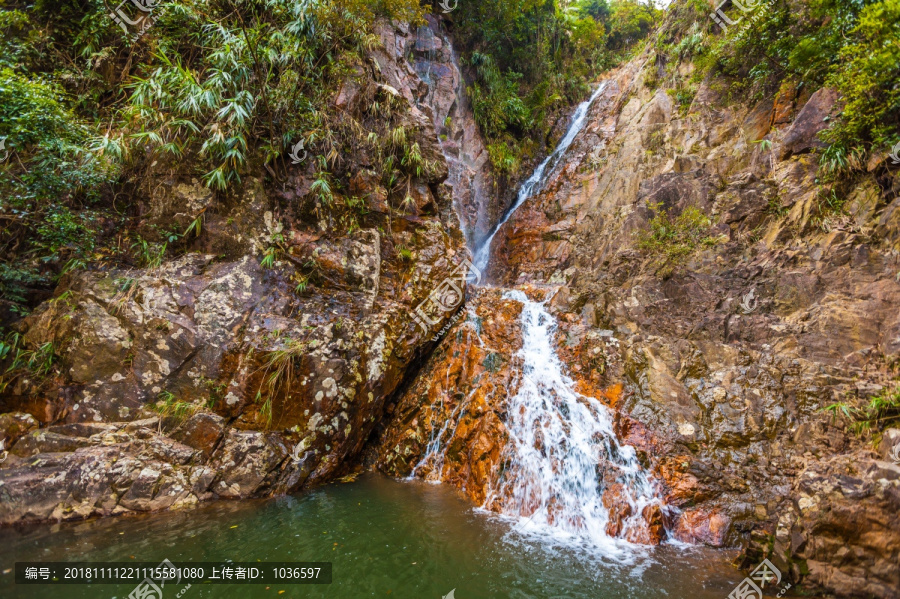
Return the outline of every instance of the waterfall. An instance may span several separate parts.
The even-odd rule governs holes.
[[[589,99],[579,105],[573,115],[571,124],[565,134],[551,154],[545,158],[526,181],[520,186],[515,204],[509,209],[501,220],[492,230],[482,243],[475,249],[473,263],[480,272],[484,272],[489,262],[492,241],[497,232],[516,210],[527,200],[540,191],[545,181],[552,175],[555,168],[578,134],[582,129],[590,108],[606,87],[608,81],[604,81],[598,86]]]
[[[520,290],[509,290],[502,297],[522,303],[521,321],[522,345],[514,362],[519,365],[515,393],[507,398],[501,411],[507,439],[487,486],[483,508],[515,520],[517,530],[547,538],[575,540],[578,545],[605,548],[604,555],[619,555],[622,539],[643,543],[653,543],[652,526],[662,528],[662,513],[667,509],[657,496],[653,483],[640,465],[634,447],[619,443],[614,432],[612,411],[597,399],[576,393],[574,382],[566,373],[555,347],[556,321],[541,302],[532,301]],[[427,410],[433,425],[421,458],[411,470],[410,478],[422,478],[436,484],[444,480],[448,449],[478,387],[474,387],[467,396],[445,404],[443,393]],[[483,272],[490,261],[492,241],[497,231],[524,202],[538,193],[550,179],[578,134],[582,131],[591,107],[606,87],[605,81],[575,110],[571,124],[558,145],[521,186],[515,203],[474,251],[473,265]],[[468,307],[470,319],[462,324],[464,352],[481,343],[475,309]]]
[[[521,319],[524,343],[518,353],[522,366],[517,393],[507,401],[505,423],[509,438],[502,460],[502,472],[492,485],[484,507],[516,518],[521,529],[589,541],[596,545],[612,545],[611,536],[638,537],[647,524],[642,516],[647,508],[662,506],[647,475],[639,464],[634,447],[619,444],[614,431],[611,411],[598,400],[576,393],[573,382],[565,373],[554,346],[555,320],[540,303],[529,300],[522,291],[512,290],[503,296],[523,303]],[[617,522],[614,535],[610,534],[610,511],[603,501],[605,492],[609,492],[619,484],[617,499],[621,522]]]

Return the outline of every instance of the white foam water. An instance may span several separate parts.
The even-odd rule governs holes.
[[[518,353],[522,366],[517,393],[507,401],[505,424],[509,438],[503,456],[504,470],[492,484],[484,506],[514,518],[520,531],[552,536],[560,540],[588,541],[614,555],[624,544],[606,533],[610,515],[602,502],[606,485],[612,480],[622,484],[622,496],[631,506],[631,516],[625,520],[619,536],[625,536],[632,527],[647,526],[640,515],[646,506],[661,504],[647,475],[640,465],[633,447],[619,443],[614,432],[612,412],[598,400],[576,393],[573,382],[565,373],[554,346],[555,320],[542,303],[532,301],[519,290],[505,292],[504,297],[522,302],[523,345]]]
[[[539,192],[545,181],[552,175],[554,170],[578,134],[583,128],[588,112],[595,101],[606,87],[608,81],[604,81],[598,86],[589,99],[579,105],[573,114],[572,121],[566,133],[551,154],[545,158],[526,181],[520,186],[515,204],[508,210],[503,218],[474,252],[473,264],[480,272],[484,272],[489,263],[492,241],[497,232],[516,210],[527,200],[535,194]]]

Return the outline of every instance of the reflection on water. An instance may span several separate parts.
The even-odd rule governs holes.
[[[729,566],[732,552],[676,546],[636,549],[631,558],[615,564],[583,552],[549,547],[534,539],[517,538],[505,521],[478,511],[446,487],[414,481],[400,482],[370,474],[353,483],[331,485],[303,496],[237,503],[220,502],[189,511],[0,530],[0,597],[57,598],[126,598],[135,585],[43,586],[15,587],[12,567],[15,561],[206,561],[333,561],[333,584],[325,586],[195,585],[184,593],[184,599],[217,598],[360,598],[367,597],[439,599],[455,588],[455,599],[495,598],[536,599],[553,598],[628,599],[670,597],[674,599],[724,599],[742,577]],[[174,598],[178,588],[166,591],[165,599]]]

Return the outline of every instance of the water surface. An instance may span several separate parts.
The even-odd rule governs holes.
[[[87,522],[0,529],[0,598],[66,599],[127,597],[135,585],[19,586],[13,584],[14,561],[223,561],[333,561],[333,584],[325,586],[195,585],[182,594],[183,599],[218,598],[389,598],[440,599],[455,588],[455,599],[495,598],[528,599],[548,598],[635,599],[669,597],[676,599],[724,599],[743,577],[728,565],[735,552],[670,545],[636,551],[622,551],[616,559],[575,548],[552,547],[538,538],[520,538],[503,519],[477,511],[449,487],[416,481],[399,481],[368,474],[353,483],[337,483],[302,496],[243,502],[219,502],[188,511],[102,519]],[[167,588],[165,599],[175,598],[181,587]]]

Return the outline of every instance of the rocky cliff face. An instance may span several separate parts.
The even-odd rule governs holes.
[[[715,546],[745,544],[744,563],[751,568],[766,556],[804,588],[844,596],[900,597],[900,509],[900,466],[885,458],[896,437],[886,434],[881,456],[822,410],[845,397],[867,397],[894,382],[900,342],[900,221],[898,215],[900,180],[884,163],[875,164],[844,193],[846,210],[832,210],[817,179],[816,135],[840,106],[830,89],[799,96],[789,90],[752,106],[729,105],[717,95],[715,81],[704,83],[690,106],[678,108],[667,90],[654,88],[656,65],[644,54],[614,73],[562,164],[500,230],[495,240],[490,278],[505,287],[524,286],[545,297],[559,321],[558,350],[581,393],[603,400],[616,411],[618,437],[634,447],[657,479],[673,515],[665,526],[676,539]],[[505,442],[505,405],[519,383],[515,355],[520,343],[516,302],[502,300],[496,291],[483,291],[468,304],[468,318],[453,328],[418,380],[394,405],[379,450],[379,468],[397,475],[418,475],[453,483],[480,504],[488,481],[500,475]],[[435,438],[442,438],[438,459],[430,459]],[[690,73],[689,61],[677,68]]]
[[[403,214],[364,156],[356,156],[347,194],[365,201],[369,214],[360,231],[337,233],[302,201],[313,193],[314,168],[306,163],[282,187],[269,184],[263,172],[227,198],[216,198],[195,181],[170,179],[146,193],[146,221],[187,225],[203,214],[205,232],[190,254],[154,268],[73,274],[21,327],[27,346],[36,353],[51,344],[62,374],[50,380],[18,375],[1,398],[0,522],[72,518],[179,507],[209,499],[259,496],[300,489],[347,473],[372,438],[370,458],[385,473],[445,481],[491,509],[499,499],[490,492],[505,467],[509,400],[521,385],[522,303],[503,294],[514,286],[546,305],[558,321],[555,347],[577,391],[613,409],[615,433],[653,477],[667,510],[635,514],[613,486],[602,500],[610,516],[607,534],[653,544],[665,534],[687,542],[721,546],[743,544],[745,566],[767,557],[804,589],[842,596],[900,597],[900,467],[890,458],[900,436],[886,433],[878,453],[821,410],[839,398],[868,396],[895,380],[900,336],[900,182],[882,161],[842,192],[845,210],[833,210],[817,180],[816,133],[827,125],[840,100],[827,88],[808,95],[788,89],[753,106],[728,105],[708,80],[688,107],[654,84],[657,65],[645,54],[614,72],[562,162],[496,235],[489,277],[501,287],[478,289],[436,350],[430,339],[452,316],[444,312],[429,330],[421,329],[411,314],[465,257],[463,235],[476,246],[506,207],[486,198],[495,188],[448,41],[435,21],[420,30],[384,24],[377,30],[381,43],[334,97],[334,110],[350,115],[371,102],[399,105],[399,119],[437,169],[408,181]],[[627,532],[622,522],[633,515],[644,519],[640,532]]]
[[[227,198],[218,198],[197,182],[169,177],[146,194],[144,227],[171,222],[183,227],[203,215],[203,234],[189,254],[152,268],[80,273],[65,278],[54,296],[21,324],[26,348],[52,347],[61,373],[51,380],[20,374],[5,390],[0,419],[5,460],[0,467],[0,522],[73,518],[178,507],[214,498],[236,498],[292,491],[334,478],[349,470],[383,412],[383,404],[432,344],[430,338],[452,314],[438,312],[431,330],[420,327],[412,312],[465,258],[464,242],[452,204],[466,204],[487,176],[484,156],[470,154],[478,135],[460,98],[460,77],[448,49],[432,34],[430,47],[419,47],[422,34],[384,24],[379,30],[382,44],[349,76],[333,100],[335,110],[355,118],[372,103],[392,106],[392,114],[432,168],[408,181],[402,203],[374,175],[371,155],[353,154],[349,189],[333,191],[366,203],[360,230],[342,229],[313,207],[315,164],[302,163],[283,185],[273,185],[262,173]],[[463,140],[469,153],[447,150]],[[412,67],[422,70],[426,59],[429,78],[420,77]]]
[[[425,94],[415,101],[429,107],[449,169],[447,183],[452,187],[454,207],[469,247],[477,247],[499,219],[505,206],[502,201],[496,201],[497,185],[492,174],[489,157],[483,138],[476,125],[469,105],[465,78],[459,66],[458,56],[440,21],[428,14],[428,24],[407,33],[404,29],[393,33],[384,30],[380,32],[386,48],[397,48],[397,56],[410,56],[414,70],[425,86]]]

